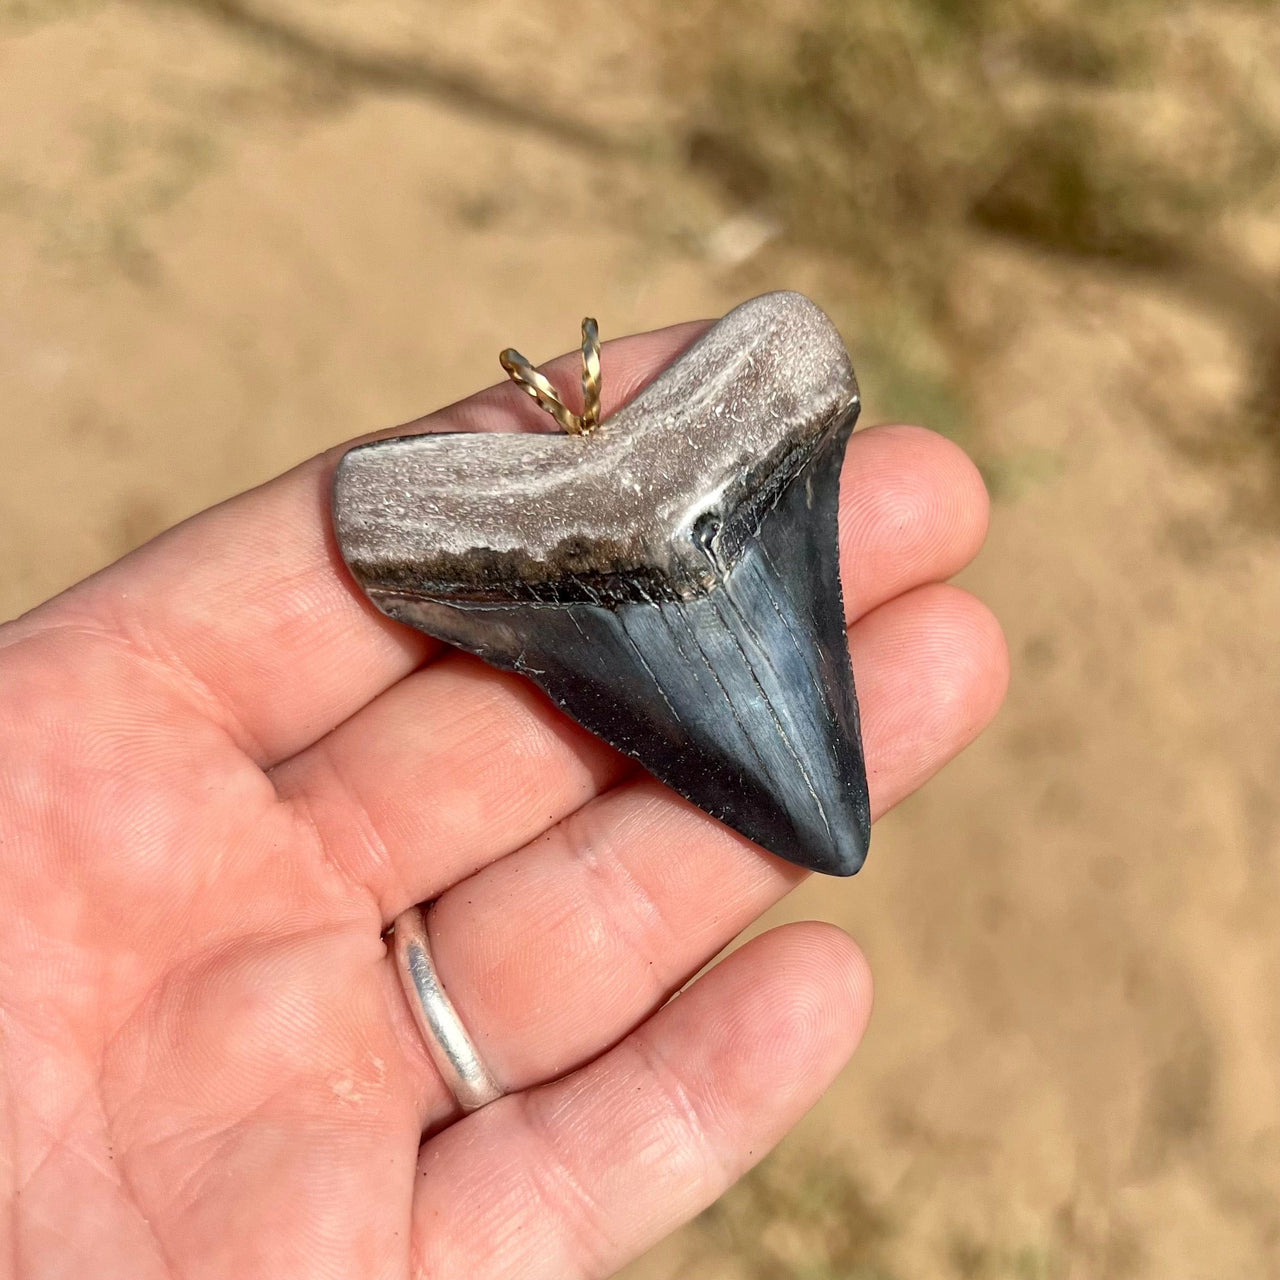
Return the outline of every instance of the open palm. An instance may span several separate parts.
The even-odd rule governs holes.
[[[870,1008],[870,980],[856,947],[830,926],[794,925],[757,938],[669,1003],[668,996],[803,875],[701,814],[569,722],[535,688],[380,618],[341,570],[327,525],[330,454],[181,526],[0,632],[0,1212],[0,1276],[126,1278],[594,1277],[606,1275],[718,1196],[814,1102],[856,1045]],[[985,533],[986,498],[974,468],[952,444],[916,428],[878,428],[856,434],[848,450],[841,509],[842,564],[874,809],[882,813],[968,742],[993,714],[1005,688],[1005,653],[997,625],[973,598],[940,582],[970,560]],[[387,955],[383,929],[406,906],[431,899],[430,936],[441,980],[508,1096],[463,1119],[430,1062]],[[696,334],[687,326],[613,343],[605,350],[606,408],[614,409]],[[537,411],[506,385],[436,415],[423,429],[517,429]]]

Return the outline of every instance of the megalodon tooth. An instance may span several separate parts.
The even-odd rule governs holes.
[[[777,292],[752,299],[728,313],[623,408],[586,434],[448,433],[410,435],[356,446],[341,459],[334,483],[334,519],[340,551],[356,581],[383,613],[535,681],[569,715],[708,813],[773,853],[805,868],[841,876],[857,872],[865,857],[871,828],[866,773],[840,584],[837,521],[841,463],[860,405],[850,359],[834,326],[816,305],[797,293]]]

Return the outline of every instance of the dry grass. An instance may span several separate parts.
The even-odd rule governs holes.
[[[963,419],[966,334],[957,314],[956,289],[967,250],[979,235],[1012,239],[1038,250],[1153,277],[1228,317],[1255,356],[1256,378],[1219,446],[1220,460],[1248,472],[1265,455],[1273,482],[1253,493],[1255,510],[1280,510],[1280,446],[1268,424],[1280,416],[1280,308],[1272,281],[1231,237],[1235,225],[1280,203],[1275,157],[1280,150],[1279,8],[1273,3],[1168,5],[1155,0],[988,0],[963,6],[939,0],[889,0],[853,5],[833,0],[809,0],[765,13],[750,0],[693,0],[674,29],[670,7],[663,6],[669,83],[683,110],[686,160],[731,206],[755,209],[781,224],[791,242],[839,254],[855,266],[868,295],[881,299],[860,337],[881,377],[927,394],[935,423]],[[932,344],[944,351],[941,370],[923,369],[907,354]],[[895,329],[915,335],[904,344],[891,338]]]
[[[745,1178],[733,1192],[704,1213],[697,1223],[711,1258],[732,1257],[739,1260],[746,1280],[898,1280],[885,1263],[883,1247],[890,1233],[883,1215],[871,1204],[860,1184],[837,1158],[823,1159],[813,1155],[773,1158]]]

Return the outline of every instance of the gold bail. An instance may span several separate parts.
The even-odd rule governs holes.
[[[517,351],[510,347],[499,354],[500,363],[511,380],[528,394],[569,434],[588,434],[599,424],[601,379],[600,346],[597,321],[587,316],[582,322],[582,373],[583,411],[581,415],[576,414],[563,403],[552,384]]]

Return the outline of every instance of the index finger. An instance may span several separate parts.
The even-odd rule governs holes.
[[[11,628],[12,636],[66,626],[120,643],[122,656],[156,665],[190,694],[194,712],[219,721],[258,763],[266,768],[310,745],[439,650],[438,643],[379,614],[347,574],[334,541],[329,514],[332,472],[346,445],[321,455],[258,488],[193,517],[31,613]],[[604,412],[618,410],[702,331],[703,323],[688,323],[609,342],[602,351]],[[500,384],[396,431],[472,431],[537,429],[543,425],[537,408],[513,385]],[[576,380],[576,354],[553,361],[545,371],[561,387]]]

